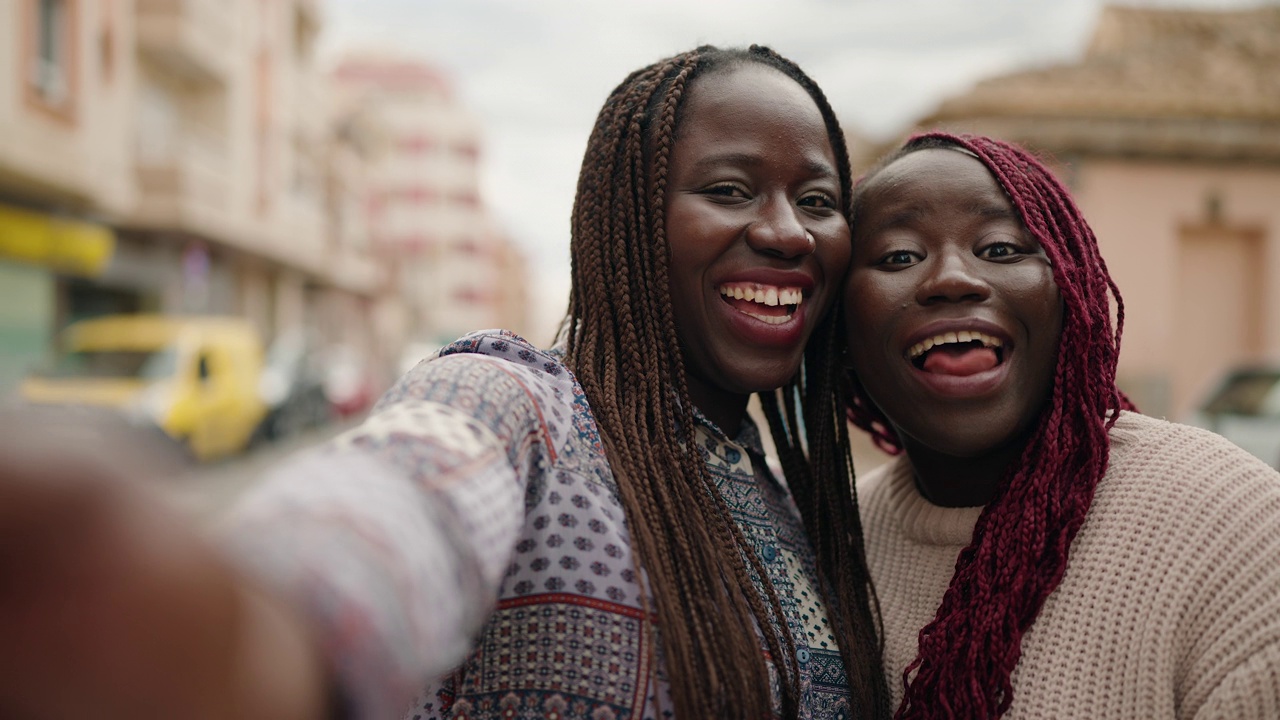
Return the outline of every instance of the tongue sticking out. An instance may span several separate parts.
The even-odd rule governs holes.
[[[935,348],[926,355],[922,368],[927,372],[946,375],[961,376],[969,376],[992,369],[999,363],[994,349],[969,345],[950,345],[939,348]]]

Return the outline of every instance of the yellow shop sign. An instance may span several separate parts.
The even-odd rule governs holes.
[[[0,259],[6,258],[50,267],[65,273],[88,276],[97,275],[105,268],[115,249],[115,236],[110,228],[89,222],[61,218],[0,204]]]

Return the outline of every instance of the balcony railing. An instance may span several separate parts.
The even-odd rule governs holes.
[[[143,225],[160,228],[178,229],[206,236],[219,237],[226,234],[231,208],[230,164],[225,152],[213,141],[187,136],[166,151],[140,160],[137,166],[139,201],[136,219]]]
[[[225,82],[230,72],[232,54],[229,50],[236,40],[232,23],[233,4],[218,0],[136,0],[138,42],[142,51],[156,60],[159,66],[198,82]]]

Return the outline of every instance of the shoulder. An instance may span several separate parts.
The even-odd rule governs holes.
[[[1088,543],[1094,542],[1096,561],[1113,584],[1119,568],[1129,567],[1126,591],[1148,586],[1149,606],[1164,606],[1178,625],[1169,639],[1177,647],[1179,687],[1187,709],[1231,706],[1230,713],[1206,712],[1213,717],[1264,716],[1245,712],[1261,697],[1274,697],[1276,677],[1271,668],[1280,653],[1280,473],[1218,434],[1203,429],[1124,412],[1112,430],[1111,465],[1097,489],[1094,506],[1072,552],[1072,563],[1088,564]]]
[[[1163,516],[1157,524],[1188,539],[1192,537],[1226,536],[1264,527],[1280,533],[1280,472],[1214,432],[1125,411],[1112,429],[1109,467],[1098,488],[1096,502],[1108,507],[1114,503],[1130,507],[1144,507]]]
[[[510,331],[501,329],[492,329],[472,332],[459,338],[443,348],[436,354],[438,358],[460,355],[481,356],[504,360],[518,365],[534,367],[551,376],[555,376],[568,372],[558,352],[553,350],[544,350],[537,347],[522,337]]]
[[[544,427],[558,446],[570,428],[591,425],[589,406],[582,390],[556,350],[542,350],[512,332],[501,330],[484,330],[465,335],[419,363],[400,378],[382,397],[372,414],[385,414],[396,409],[406,410],[429,404],[471,417],[491,427],[507,427],[510,432],[517,432],[517,427],[533,426]]]
[[[499,395],[506,393],[524,393],[541,404],[555,399],[570,402],[581,394],[580,388],[557,351],[540,349],[518,335],[507,330],[485,330],[467,334],[452,342],[430,357],[426,358],[401,377],[382,400],[381,404],[414,397],[439,396],[443,392],[469,390]]]
[[[1230,478],[1246,479],[1263,486],[1280,486],[1280,473],[1220,435],[1204,429],[1129,412],[1122,412],[1111,431],[1110,471],[1128,476],[1159,477],[1163,483],[1175,486],[1190,484],[1195,486],[1218,484]]]

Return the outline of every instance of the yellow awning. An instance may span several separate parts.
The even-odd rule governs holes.
[[[87,276],[97,275],[106,267],[115,249],[115,234],[108,227],[84,221],[65,219],[0,204],[0,258],[7,258],[50,267],[65,273]]]

